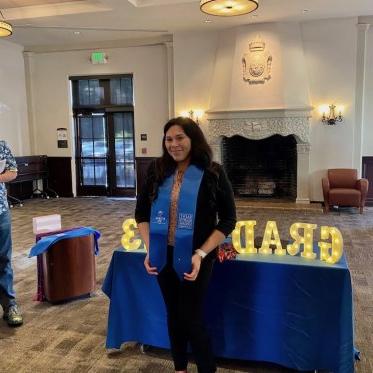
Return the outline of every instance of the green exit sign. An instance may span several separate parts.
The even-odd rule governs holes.
[[[107,57],[106,53],[102,52],[93,52],[91,53],[91,57],[90,59],[92,64],[103,64],[107,63]]]

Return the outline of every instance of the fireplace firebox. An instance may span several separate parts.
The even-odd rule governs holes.
[[[221,145],[223,165],[231,182],[236,197],[275,198],[293,200],[295,201],[297,197],[297,141],[293,135],[284,136],[280,135],[273,135],[267,138],[259,140],[248,139],[238,135],[230,137],[223,137]]]

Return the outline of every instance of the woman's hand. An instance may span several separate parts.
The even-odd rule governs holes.
[[[148,274],[153,275],[158,275],[157,268],[155,267],[151,267],[150,261],[149,258],[149,253],[147,253],[147,254],[144,261],[144,265],[146,270]]]
[[[190,281],[195,281],[198,275],[200,268],[202,259],[200,255],[196,254],[195,253],[192,257],[191,262],[192,260],[192,271],[189,273],[184,273],[184,279]]]

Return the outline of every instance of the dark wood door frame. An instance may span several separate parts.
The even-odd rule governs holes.
[[[373,156],[365,156],[367,157],[362,157],[362,177],[368,179],[369,183],[369,187],[366,201],[366,205],[369,206],[373,206]]]

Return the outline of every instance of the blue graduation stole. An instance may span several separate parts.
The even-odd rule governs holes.
[[[177,224],[175,234],[175,241],[173,257],[173,266],[177,274],[182,281],[183,274],[191,271],[191,259],[193,247],[193,238],[195,217],[198,193],[204,171],[191,164],[187,169],[184,175],[180,191],[177,210]],[[151,208],[150,227],[150,242],[149,255],[151,265],[157,267],[159,273],[163,269],[167,262],[167,250],[169,219],[169,213],[174,174],[164,180],[163,184],[159,186],[158,195],[157,199],[153,203]]]
[[[76,229],[43,237],[32,247],[29,254],[29,258],[35,256],[39,255],[46,251],[59,241],[65,239],[90,235],[92,234],[94,235],[95,251],[95,255],[98,255],[99,251],[98,242],[99,237],[100,239],[100,232],[89,227],[84,227]]]

